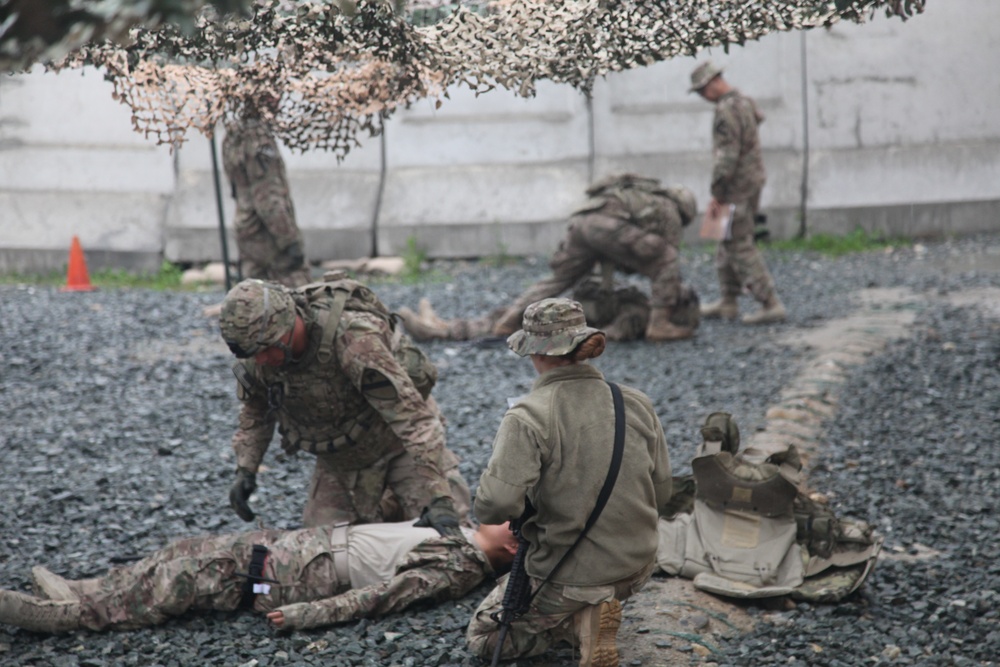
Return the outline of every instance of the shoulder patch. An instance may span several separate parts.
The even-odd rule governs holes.
[[[391,401],[396,400],[398,394],[395,386],[387,376],[377,369],[373,368],[366,368],[362,374],[361,389],[362,394],[368,399],[382,401]]]

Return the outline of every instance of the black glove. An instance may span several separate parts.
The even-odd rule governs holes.
[[[424,508],[419,519],[413,525],[420,527],[431,527],[438,531],[441,536],[461,536],[460,519],[450,497],[439,497],[433,499],[428,506]]]
[[[738,426],[730,414],[725,412],[714,412],[707,417],[705,423],[701,428],[701,435],[705,441],[716,441],[721,442],[721,450],[734,454],[738,452],[740,444],[740,435]]]
[[[236,478],[230,488],[229,497],[231,506],[238,516],[245,521],[250,522],[255,518],[255,514],[250,508],[248,504],[248,500],[250,496],[256,489],[256,474],[242,467],[238,467],[236,473]]]

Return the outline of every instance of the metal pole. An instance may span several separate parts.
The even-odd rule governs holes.
[[[805,238],[807,231],[807,209],[809,166],[809,126],[808,103],[808,79],[807,62],[806,31],[801,31],[800,36],[801,68],[801,85],[803,136],[803,154],[802,177],[800,192],[800,215],[799,238]]]
[[[231,288],[228,247],[224,217],[223,204],[220,180],[220,175],[214,131],[209,138],[211,156],[212,162],[214,186],[216,198],[222,257],[224,269],[226,291],[228,292]]]
[[[371,229],[371,252],[370,256],[374,258],[379,256],[378,238],[378,222],[384,194],[385,185],[387,174],[387,155],[386,134],[384,118],[380,116],[380,170],[379,181],[375,205],[372,218]]]

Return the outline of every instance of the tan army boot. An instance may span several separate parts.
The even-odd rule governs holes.
[[[738,314],[738,305],[736,299],[730,296],[723,296],[720,300],[712,302],[701,307],[700,314],[702,318],[722,318],[732,320],[736,318]]]
[[[70,601],[77,601],[81,596],[93,594],[99,592],[101,587],[99,578],[95,578],[80,580],[68,580],[55,574],[43,566],[33,566],[32,571],[35,596],[44,599]]]
[[[743,324],[760,324],[781,322],[785,320],[787,316],[786,310],[779,298],[775,295],[765,302],[759,310],[742,318]]]
[[[55,633],[68,632],[80,628],[80,603],[75,601],[64,601],[44,600],[13,591],[0,590],[0,623],[12,625],[34,632]]]
[[[678,340],[689,338],[693,336],[695,332],[693,328],[677,326],[669,320],[670,310],[662,308],[655,308],[651,310],[649,322],[645,332],[645,339],[652,342]]]
[[[589,606],[577,612],[573,617],[574,631],[579,642],[581,653],[579,667],[619,667],[619,658],[616,642],[616,636],[622,620],[622,606],[619,600],[610,600],[597,605]]]

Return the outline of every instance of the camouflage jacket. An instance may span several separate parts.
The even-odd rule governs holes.
[[[675,247],[679,246],[683,227],[682,219],[677,205],[657,180],[629,174],[609,176],[587,188],[587,194],[590,199],[586,205],[575,211],[573,215],[598,214],[618,219],[664,237],[668,243]]]
[[[752,99],[743,95],[738,90],[732,90],[721,97],[716,104],[713,126],[713,167],[711,185],[711,195],[722,203],[732,203],[752,199],[764,185],[766,174],[762,158],[758,126],[764,119]]]
[[[264,231],[274,239],[279,251],[296,242],[301,242],[301,235],[296,222],[284,163],[273,135],[265,125],[255,120],[228,123],[222,149],[224,168],[236,202],[235,227],[237,236],[252,236]]]
[[[369,291],[368,311],[346,307],[334,323],[327,320],[332,297],[325,292],[307,302],[305,287],[295,291],[297,311],[307,325],[308,345],[301,358],[282,367],[258,366],[251,358],[238,362],[234,368],[238,376],[237,392],[242,404],[238,427],[232,442],[239,466],[256,471],[270,443],[277,422],[284,449],[290,453],[301,450],[331,458],[337,467],[346,471],[365,468],[384,455],[405,448],[413,455],[415,466],[424,470],[426,479],[441,479],[442,495],[448,495],[439,460],[445,446],[445,432],[439,413],[420,393],[393,353],[388,311]]]
[[[473,541],[464,537],[436,537],[424,541],[408,552],[396,568],[395,575],[388,581],[348,591],[342,594],[316,601],[286,605],[280,608],[285,617],[285,627],[292,629],[305,629],[398,612],[417,602],[439,602],[463,597],[494,572],[484,554]]]

